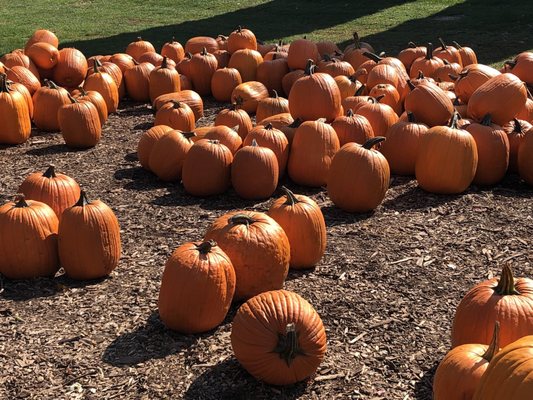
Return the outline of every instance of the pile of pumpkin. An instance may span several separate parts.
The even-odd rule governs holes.
[[[481,400],[500,399],[521,400],[530,399],[533,393],[533,317],[531,311],[533,307],[533,280],[528,278],[514,278],[510,267],[505,265],[499,279],[495,278],[482,282],[471,289],[464,297],[457,308],[453,324],[451,336],[452,348],[438,366],[434,377],[433,390],[435,400]]]

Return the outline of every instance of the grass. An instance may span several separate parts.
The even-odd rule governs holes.
[[[183,0],[142,1],[138,0],[38,0],[29,7],[24,0],[14,0],[0,4],[0,11],[4,17],[0,21],[0,54],[22,47],[35,28],[46,28],[55,32],[61,40],[61,46],[75,46],[87,55],[123,52],[127,44],[139,36],[151,41],[158,48],[173,36],[183,43],[191,36],[227,34],[239,24],[251,28],[261,40],[270,42],[281,40],[287,41],[305,35],[315,40],[332,40],[344,46],[355,30],[378,50],[394,55],[411,40],[418,43],[437,42],[438,37],[468,45],[475,49],[481,62],[497,66],[521,51],[533,49],[533,3],[515,0],[504,3],[492,0],[421,0],[417,1],[399,0],[378,0],[366,2],[343,0],[320,1],[316,0],[228,1],[218,0],[206,2]]]

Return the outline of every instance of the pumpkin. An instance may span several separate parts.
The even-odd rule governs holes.
[[[527,133],[533,129],[533,125],[526,121],[517,119],[516,118],[511,121],[503,126],[504,129],[508,136],[510,146],[509,157],[509,171],[514,173],[518,172],[518,156],[519,150],[525,138]]]
[[[59,41],[56,35],[52,32],[48,30],[44,29],[40,29],[35,31],[25,44],[25,51],[28,51],[31,46],[36,43],[40,42],[44,42],[50,44],[56,48],[59,46]]]
[[[400,120],[389,128],[387,132],[387,140],[382,143],[380,150],[387,160],[392,174],[399,175],[415,175],[415,165],[418,153],[419,145],[421,138],[428,130],[427,125],[416,122],[414,115],[409,111],[407,114],[408,121],[404,121]]]
[[[136,60],[140,63],[146,62],[150,63],[156,67],[161,65],[164,58],[164,57],[159,54],[155,52],[145,52]],[[171,61],[167,61],[169,65],[170,64],[173,64],[172,59]]]
[[[33,77],[39,80],[40,76],[38,69],[34,62],[21,50],[15,50],[10,53],[3,55],[0,60],[3,63],[6,70],[12,68],[16,66],[24,67],[32,73]]]
[[[179,73],[174,69],[169,67],[167,63],[167,57],[164,57],[163,61],[160,67],[154,69],[150,72],[149,81],[149,88],[150,100],[153,104],[154,100],[161,95],[170,93],[179,92],[181,89],[181,82]]]
[[[241,76],[243,82],[254,81],[256,80],[256,74],[258,66],[264,61],[260,53],[255,50],[245,49],[239,49],[232,53],[231,57],[228,64],[229,68],[234,68],[238,70]]]
[[[409,42],[408,47],[400,51],[398,55],[398,59],[403,63],[407,71],[409,71],[413,62],[418,58],[425,57],[427,52],[426,47],[424,46],[417,46],[414,42]]]
[[[274,202],[269,208],[268,215],[278,222],[285,232],[289,240],[291,253],[290,260],[290,268],[297,269],[303,269],[310,268],[316,265],[324,255],[326,244],[326,227],[324,218],[321,210],[317,203],[308,196],[295,194],[283,185],[282,189],[285,194]]]
[[[267,147],[271,149],[276,156],[279,170],[279,177],[283,176],[285,171],[289,154],[289,145],[287,137],[279,130],[273,127],[271,123],[264,126],[258,125],[252,129],[243,141],[243,145],[247,146],[251,145],[253,140],[256,140],[259,146]]]
[[[306,69],[306,65],[308,64],[309,60],[312,60],[313,64],[316,64],[320,58],[316,44],[312,41],[305,39],[298,39],[291,42],[288,53],[287,62],[288,60],[288,66],[291,70],[298,69]]]
[[[20,83],[26,87],[32,96],[41,86],[39,79],[27,68],[22,66],[14,66],[10,68],[5,68],[8,79],[9,79],[15,82]]]
[[[84,280],[103,278],[108,275],[117,267],[121,253],[120,227],[117,219],[111,208],[99,200],[89,201],[85,191],[81,190],[79,201],[71,207],[64,210],[61,216],[59,224],[58,245],[60,262],[67,276],[73,279]]]
[[[444,61],[444,65],[438,68],[435,72],[433,78],[439,82],[453,82],[455,81],[454,77],[461,72],[463,68],[460,64],[456,63],[451,63],[446,60],[442,60]],[[454,88],[454,85],[451,86]]]
[[[184,50],[185,50],[185,53],[189,53],[193,54],[200,53],[205,48],[208,53],[212,53],[219,49],[216,39],[211,37],[201,36],[196,36],[198,37],[193,37],[187,40]]]
[[[244,82],[234,88],[231,96],[232,100],[239,103],[239,107],[248,113],[252,114],[256,112],[258,101],[269,96],[267,88],[261,82],[255,81],[247,81],[249,82]]]
[[[34,115],[33,119],[37,128],[44,131],[59,131],[58,110],[64,105],[70,103],[68,91],[62,87],[58,87],[53,81],[45,80],[45,85],[38,89],[33,96],[34,110]]]
[[[350,96],[353,96],[356,91],[362,86],[361,82],[357,80],[358,74],[354,74],[350,76],[338,75],[334,79],[337,84],[339,88],[342,100]]]
[[[70,87],[77,87],[84,81],[88,67],[87,61],[82,52],[74,48],[64,48],[59,51],[59,58],[54,70],[53,78],[55,82],[61,86]]]
[[[256,121],[261,121],[265,119],[274,115],[285,113],[289,113],[289,105],[288,100],[282,97],[279,97],[277,92],[274,90],[272,91],[272,95],[273,96],[258,100],[258,105],[256,111]]]
[[[229,309],[235,289],[235,272],[231,261],[224,251],[213,241],[188,242],[178,247],[166,262],[159,293],[158,306],[160,318],[167,327],[173,330],[188,334],[205,332],[215,328],[222,323]]]
[[[210,127],[209,131],[205,133],[204,138],[214,140],[218,140],[222,144],[226,146],[230,150],[233,156],[240,148],[243,143],[242,139],[239,135],[235,129],[238,127],[231,128],[224,125],[219,125]]]
[[[140,139],[138,143],[137,151],[137,155],[140,163],[143,168],[150,171],[149,162],[150,155],[154,145],[166,132],[173,130],[171,127],[164,125],[157,125],[147,130],[147,131],[142,134]]]
[[[306,379],[315,373],[323,359],[326,351],[326,336],[323,324],[318,314],[308,302],[295,293],[283,290],[275,290],[260,294],[250,299],[240,307],[232,323],[231,338],[232,349],[239,363],[253,376],[257,379],[273,385],[289,385]]]
[[[87,76],[83,86],[85,90],[93,90],[99,92],[104,99],[106,104],[108,113],[113,113],[117,111],[119,100],[119,93],[117,83],[111,75],[105,72],[100,72],[98,68],[98,61],[95,59],[94,64],[93,73]]]
[[[342,100],[341,104],[343,109],[346,110],[350,109],[354,112],[356,112],[358,108],[364,105],[370,101],[370,96],[363,95],[366,91],[366,85],[362,84],[355,92],[354,94],[347,97]]]
[[[240,74],[238,70],[234,68],[221,68],[214,72],[211,79],[211,91],[213,96],[217,101],[222,102],[230,102],[232,93],[235,88],[242,83],[242,79]]]
[[[187,76],[183,75],[180,75],[180,83],[181,91],[192,91],[193,88],[190,80]]]
[[[238,103],[234,102],[228,109],[223,109],[216,115],[214,124],[216,126],[220,125],[224,125],[229,127],[233,127],[238,126],[237,132],[243,141],[253,127],[253,125],[249,115],[245,110],[241,109]]]
[[[149,89],[150,75],[155,66],[148,62],[138,63],[135,60],[135,65],[125,71],[124,76],[125,83],[127,92],[134,101],[145,102],[150,100],[150,91]]]
[[[228,67],[231,56],[231,55],[228,51],[224,50],[216,50],[213,54],[217,60],[217,68],[219,69]]]
[[[403,106],[401,100],[400,95],[397,89],[393,85],[389,84],[376,84],[370,91],[369,96],[375,98],[380,98],[379,103],[389,105],[394,111],[398,115],[402,114]]]
[[[23,181],[18,190],[19,193],[23,193],[26,199],[35,200],[46,204],[50,206],[59,218],[63,210],[75,204],[79,197],[80,193],[80,189],[78,183],[70,177],[61,173],[56,173],[54,165],[50,165],[44,173],[39,172],[35,172],[31,174]]]
[[[325,56],[326,60],[328,60],[322,67],[318,67],[320,71],[330,75],[334,78],[338,76],[351,76],[355,74],[355,71],[351,65],[351,64],[345,61],[342,61],[336,58],[332,58],[328,56]]]
[[[122,73],[124,74],[126,70],[133,67],[135,64],[134,60],[130,55],[123,53],[117,53],[113,55],[112,55],[110,59],[110,62],[115,64],[116,65],[120,68]]]
[[[533,371],[533,334],[522,338],[506,346],[493,358],[483,376],[472,399],[475,400],[494,400],[498,399],[515,400],[529,400],[533,391],[533,381],[531,378]]]
[[[424,82],[415,87],[411,86],[411,91],[406,97],[404,105],[406,111],[413,113],[417,121],[432,127],[446,124],[452,118],[454,111],[452,100],[448,97],[444,91],[435,84],[428,82]]]
[[[247,299],[260,293],[270,290],[281,289],[288,272],[290,256],[290,247],[288,239],[283,229],[277,222],[267,215],[260,212],[239,210],[225,214],[215,220],[206,232],[204,240],[214,240],[231,259],[236,273],[236,287],[234,300]]]
[[[282,85],[283,93],[288,97],[292,88],[292,87],[297,80],[304,76],[305,76],[305,72],[302,68],[302,70],[295,70],[291,71],[284,75],[284,76],[281,83]]]
[[[80,102],[69,95],[71,103],[63,106],[59,109],[58,114],[59,127],[65,143],[68,147],[79,148],[84,148],[93,147],[99,142],[101,135],[101,128],[100,119],[96,108],[91,102]]]
[[[58,61],[59,56],[59,52],[57,48],[50,44],[45,42],[37,42],[32,45],[26,52],[28,56],[34,63],[38,68],[48,70],[54,68]]]
[[[380,103],[383,95],[381,95],[377,98],[369,97],[368,101],[359,107],[354,111],[356,114],[364,116],[369,122],[373,129],[374,135],[385,136],[389,128],[399,120],[398,116],[394,110],[389,105]]]
[[[214,73],[217,69],[218,64],[217,60],[213,54],[208,53],[206,49],[204,49],[200,52],[193,55],[190,62],[191,66],[190,78],[194,88],[197,93],[202,96],[209,95],[211,94],[211,80]]]
[[[28,106],[24,97],[21,93],[11,90],[7,83],[6,75],[0,75],[0,120],[2,120],[2,124],[0,124],[0,143],[5,144],[18,144],[23,143],[29,138],[31,131],[31,124]]]
[[[503,125],[513,119],[519,113],[526,103],[527,97],[527,92],[525,83],[511,73],[505,73],[496,76],[490,79],[475,90],[468,102],[468,115],[474,119],[481,120],[486,114],[490,114],[494,122],[499,125]],[[502,99],[506,100],[502,104]]]
[[[458,42],[453,41],[454,46],[456,47],[460,55],[463,67],[474,64],[477,64],[477,58],[476,54],[472,48],[468,47],[463,47],[457,43]]]
[[[165,43],[162,47],[160,54],[164,57],[166,57],[172,60],[177,64],[184,58],[185,54],[184,47],[178,42],[173,37],[171,41]]]
[[[28,279],[43,276],[53,276],[59,268],[57,245],[58,219],[55,213],[48,205],[38,201],[30,200],[26,201],[23,195],[18,195],[13,202],[8,202],[0,207],[0,273],[9,279]]]
[[[316,42],[317,49],[319,53],[320,56],[327,55],[325,54],[329,55],[337,53],[342,56],[342,54],[339,48],[334,42],[330,41],[319,41],[321,42]]]
[[[238,195],[245,199],[263,199],[268,198],[272,195],[276,188],[278,183],[279,169],[276,155],[270,148],[259,146],[254,138],[250,145],[246,145],[235,153],[231,168],[231,179],[232,185]]]
[[[481,64],[472,64],[462,70],[454,81],[455,83],[455,91],[458,98],[466,104],[476,89],[493,77],[500,75],[500,72],[492,67]]]
[[[191,132],[182,132],[178,130],[171,130],[165,131],[163,135],[155,141],[150,152],[148,161],[149,169],[163,181],[178,181],[181,179],[183,164],[187,153],[193,145],[191,138],[195,135]]]
[[[328,121],[332,121],[342,113],[341,108],[341,97],[339,89],[335,81],[330,75],[322,73],[315,73],[315,65],[309,60],[305,70],[305,76],[297,80],[293,85],[290,91],[289,98],[289,107],[291,115],[295,118],[299,118],[305,121],[315,120],[320,118],[324,118]]]
[[[519,55],[512,61],[506,63],[509,67],[511,73],[515,75],[521,80],[525,82],[529,85],[533,84],[533,73],[530,71],[533,67],[533,52],[524,52]]]
[[[374,49],[366,43],[361,42],[357,32],[354,32],[353,37],[353,43],[347,46],[344,50],[343,60],[349,62],[356,71],[360,66],[362,64],[367,61],[367,57],[364,54],[364,52],[369,51],[374,52]]]
[[[441,47],[436,49],[434,52],[434,56],[439,58],[450,63],[456,63],[463,67],[461,56],[459,50],[453,46],[447,46],[441,37],[439,40]]]
[[[23,96],[28,107],[28,111],[30,116],[30,119],[33,119],[34,112],[34,108],[32,96],[31,95],[27,88],[23,85],[19,83],[8,80],[7,84],[12,91],[14,91],[18,92],[23,95]],[[1,72],[0,75],[2,75]]]
[[[159,96],[153,101],[153,109],[157,111],[166,103],[170,101],[176,101],[187,104],[193,112],[196,120],[197,120],[204,116],[203,105],[203,101],[200,95],[196,92],[192,90],[186,90],[182,89],[181,91],[177,92],[170,93]]]
[[[79,87],[78,90],[73,96],[76,100],[81,101],[88,101],[92,103],[97,109],[99,115],[101,126],[107,121],[108,117],[108,113],[107,106],[105,100],[99,92],[93,90],[87,91],[82,87]]]
[[[235,31],[231,32],[227,39],[227,50],[232,54],[236,52],[241,49],[246,49],[257,50],[257,41],[255,35],[251,30],[239,26]]]
[[[418,76],[421,71],[424,76],[428,77],[433,78],[435,71],[440,67],[444,65],[444,63],[441,58],[435,57],[433,55],[433,47],[432,43],[428,43],[427,48],[426,55],[418,58],[413,61],[411,65],[409,75],[411,79],[412,79]]]
[[[506,174],[509,163],[509,151],[510,147],[508,138],[506,133],[500,126],[492,124],[490,114],[487,114],[480,123],[473,123],[466,126],[465,130],[469,132],[475,140],[478,153],[478,163],[473,183],[479,185],[492,185],[496,184],[502,180]]]
[[[327,178],[333,156],[340,148],[338,137],[333,127],[319,120],[317,121],[307,121],[302,123],[296,130],[292,143],[287,166],[288,174],[292,181],[300,185],[315,187],[319,187],[327,184]]]
[[[302,121],[300,120],[294,120],[290,114],[291,113],[282,113],[266,118],[258,123],[258,125],[266,125],[270,123],[274,128],[278,129],[284,133],[287,138],[289,143],[289,148],[292,144],[292,143],[296,129],[301,125]]]
[[[269,91],[275,90],[281,93],[283,90],[283,79],[289,72],[288,64],[286,58],[282,58],[274,55],[271,60],[265,60],[257,66],[256,75],[256,80],[264,84]]]
[[[218,48],[221,50],[226,50],[227,52],[227,43],[228,37],[224,35],[220,34],[215,38],[215,39],[218,45]]]
[[[377,64],[368,74],[366,83],[367,87],[371,89],[375,86],[379,84],[389,84],[397,88],[399,85],[399,77],[396,68],[391,65],[385,64]]]
[[[166,125],[182,131],[189,132],[193,130],[195,126],[195,121],[194,114],[190,107],[185,103],[177,101],[170,101],[162,105],[157,111],[155,117],[154,125]]]
[[[463,298],[457,308],[454,319],[451,333],[452,347],[467,343],[474,343],[489,344],[491,337],[492,327],[497,320],[500,324],[500,345],[503,347],[520,338],[533,332],[533,322],[531,318],[530,311],[533,304],[533,280],[528,278],[519,278],[515,279],[509,266],[505,265],[502,269],[501,277],[484,281],[473,287]]]
[[[188,151],[183,163],[182,172],[182,181],[186,192],[194,196],[207,196],[220,194],[226,191],[230,187],[231,165],[233,158],[231,151],[224,145],[217,140],[202,139],[194,143],[194,144]]]
[[[527,121],[530,123],[533,123],[533,99],[532,99],[528,97],[528,98],[524,106],[521,111],[517,114],[516,118],[519,119]]]
[[[389,186],[390,178],[390,172],[388,164],[384,156],[371,148],[386,139],[379,136],[370,139],[362,145],[353,142],[345,144],[333,157],[327,180],[327,191],[332,202],[338,207],[347,212],[368,212],[376,208],[383,200]]]
[[[480,344],[466,344],[456,347],[449,351],[440,363],[435,373],[433,384],[433,400],[463,400],[472,398],[488,366],[499,350],[499,323],[496,321],[492,338],[490,345]]]
[[[361,115],[355,114],[349,108],[345,116],[337,117],[331,124],[337,134],[339,141],[339,145],[342,147],[345,143],[354,142],[361,144],[365,143],[366,141],[374,136],[373,128],[367,118]]]
[[[146,52],[155,52],[154,46],[149,42],[144,40],[139,36],[136,40],[128,44],[126,50],[126,54],[130,55],[135,61],[139,62],[139,58]]]

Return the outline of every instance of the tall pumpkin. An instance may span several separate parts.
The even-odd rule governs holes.
[[[235,272],[231,260],[223,250],[213,241],[204,242],[188,242],[178,247],[166,262],[162,278],[158,302],[159,315],[164,324],[171,329],[188,334],[209,331],[222,323],[230,307],[235,289]]]
[[[212,76],[211,83],[211,91],[214,98],[218,101],[223,102],[227,102],[231,101],[231,95],[233,91],[236,87],[242,83],[242,79],[240,74],[238,70],[234,68],[223,68],[216,70]]]
[[[151,152],[156,142],[167,132],[173,130],[171,127],[164,125],[157,125],[147,130],[147,131],[142,134],[139,140],[137,148],[137,155],[140,163],[143,168],[150,171],[149,162]]]
[[[0,126],[0,143],[5,144],[19,144],[24,142],[29,138],[31,131],[31,124],[29,110],[25,99],[21,93],[12,90],[8,87],[6,75],[0,75],[0,118],[3,122]]]
[[[128,94],[134,101],[145,102],[150,100],[150,94],[149,85],[151,72],[155,68],[153,64],[147,62],[139,63],[134,60],[134,66],[126,70],[124,74],[125,83]]]
[[[107,276],[117,267],[121,253],[120,227],[117,219],[111,208],[99,200],[89,201],[85,191],[81,190],[79,201],[71,207],[64,210],[60,218],[58,240],[59,255],[61,264],[68,276],[74,279],[84,280],[101,278]]]
[[[289,145],[287,137],[279,130],[273,127],[271,123],[266,125],[258,125],[252,129],[243,141],[243,145],[246,146],[251,145],[253,139],[257,141],[258,145],[270,148],[275,153],[277,160],[279,171],[279,175],[280,177],[284,175],[289,155]]]
[[[99,115],[95,106],[89,102],[80,102],[69,95],[71,103],[63,106],[58,110],[58,116],[59,126],[66,145],[70,147],[79,148],[83,148],[94,147],[100,140],[102,130]]]
[[[193,141],[194,133],[190,132],[182,132],[178,130],[171,130],[166,132],[153,144],[149,157],[149,169],[163,181],[176,181],[181,179],[183,164],[187,153],[193,145]]]
[[[99,70],[98,61],[94,59],[93,69],[93,73],[86,77],[83,88],[86,90],[93,90],[99,92],[105,100],[108,113],[113,113],[117,111],[119,100],[119,93],[118,86],[115,80],[111,75],[104,71]]]
[[[225,214],[215,220],[206,232],[204,240],[214,240],[231,259],[236,273],[236,281],[235,300],[247,299],[260,293],[270,290],[281,289],[288,272],[290,256],[290,247],[288,239],[283,229],[277,222],[267,215],[260,212],[239,210]]]
[[[201,52],[193,55],[191,61],[191,73],[190,78],[196,92],[202,96],[211,95],[211,80],[214,73],[217,69],[218,63],[216,57],[212,54],[208,53],[205,47]]]
[[[326,335],[324,327],[319,315],[307,301],[295,293],[284,290],[276,290],[262,293],[250,299],[240,307],[232,323],[231,342],[233,351],[240,364],[255,378],[273,385],[289,385],[306,379],[316,372],[325,355],[326,349]]]

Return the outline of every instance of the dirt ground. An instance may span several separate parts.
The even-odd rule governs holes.
[[[238,305],[234,305],[224,323],[214,331],[200,335],[181,335],[165,329],[157,315],[157,298],[164,262],[174,249],[185,241],[199,240],[213,219],[227,211],[241,208],[266,211],[271,201],[256,203],[239,199],[233,191],[214,198],[195,198],[187,195],[179,184],[166,184],[141,168],[135,154],[139,137],[153,122],[152,112],[147,106],[124,102],[117,114],[110,116],[99,145],[83,152],[66,149],[60,135],[35,133],[25,145],[0,149],[0,204],[12,198],[23,179],[31,172],[45,169],[50,162],[79,182],[91,198],[104,200],[117,214],[122,229],[123,254],[119,266],[109,278],[96,282],[76,282],[59,275],[54,278],[29,281],[0,281],[0,399],[297,399],[431,399],[431,382],[438,363],[450,346],[450,330],[455,308],[470,286],[499,273],[502,264],[510,262],[517,277],[532,273],[533,193],[517,176],[509,176],[500,185],[489,189],[472,188],[461,196],[438,196],[423,192],[412,179],[394,177],[384,203],[372,214],[354,215],[339,211],[329,200],[324,189],[310,190],[285,182],[294,191],[312,196],[321,205],[329,231],[326,255],[314,270],[290,273],[284,288],[297,292],[313,304],[325,323],[328,340],[327,355],[314,379],[291,387],[273,387],[257,382],[242,369],[232,355],[229,337],[231,322]],[[209,105],[203,124],[211,122],[221,105]]]

